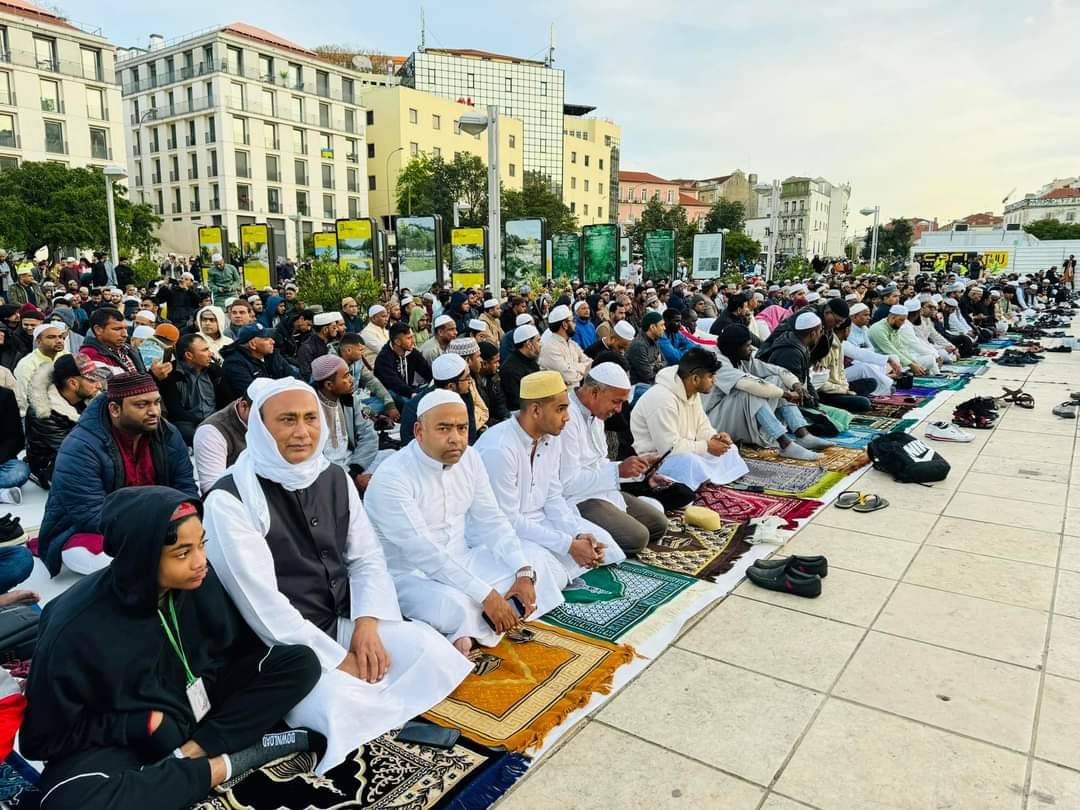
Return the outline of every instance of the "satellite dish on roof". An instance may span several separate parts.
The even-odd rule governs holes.
[[[358,70],[370,72],[373,67],[370,58],[362,54],[357,54],[351,59],[352,66]]]

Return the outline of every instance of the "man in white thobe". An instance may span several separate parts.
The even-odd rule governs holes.
[[[873,379],[876,383],[876,387],[871,393],[877,397],[892,394],[894,383],[893,378],[903,372],[896,356],[875,352],[867,336],[867,329],[871,314],[866,304],[859,302],[850,305],[849,314],[851,321],[851,331],[842,345],[845,358],[851,360],[852,364],[844,370],[849,381],[864,379]]]
[[[575,387],[587,373],[592,362],[577,343],[572,339],[576,329],[573,314],[567,305],[559,305],[552,309],[548,316],[548,327],[541,339],[541,351],[537,362],[542,369],[558,371],[568,386]]]
[[[486,431],[475,445],[485,465],[496,500],[519,537],[547,549],[563,564],[572,579],[595,567],[621,562],[626,556],[606,530],[586,520],[570,507],[564,498],[560,479],[561,433],[569,417],[569,400],[565,384],[558,372],[540,371],[526,376],[521,380],[520,397],[521,407],[517,414]]]
[[[323,456],[328,432],[313,390],[289,377],[264,384],[254,394],[248,421],[247,448],[205,498],[204,526],[208,537],[207,556],[245,620],[265,644],[303,644],[313,649],[322,664],[322,675],[314,690],[286,716],[288,724],[311,728],[327,736],[328,749],[317,769],[320,774],[342,761],[350,751],[425,711],[444,699],[467,675],[472,667],[432,628],[420,622],[403,622],[381,547],[354,486],[342,469]]]
[[[389,340],[389,334],[387,326],[390,314],[382,304],[373,304],[368,311],[369,321],[359,333],[364,347],[363,356],[370,366],[374,365],[375,359],[383,347]]]
[[[563,603],[562,589],[570,581],[564,566],[548,551],[532,543],[521,541],[496,501],[480,454],[468,446],[468,417],[463,400],[455,393],[441,388],[425,396],[420,403],[413,441],[381,465],[374,476],[366,495],[367,509],[384,547],[404,615],[427,622],[450,639],[461,652],[468,655],[476,642],[488,648],[497,644],[503,633],[516,627],[521,618],[537,618]],[[525,614],[521,616],[509,597],[516,597]]]

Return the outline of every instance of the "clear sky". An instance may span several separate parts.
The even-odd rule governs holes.
[[[429,47],[474,48],[540,59],[546,51],[551,23],[556,31],[556,66],[566,71],[566,101],[590,104],[622,126],[622,167],[672,177],[709,177],[740,168],[765,180],[803,173],[853,185],[851,228],[869,223],[856,212],[861,206],[881,204],[883,217],[914,216],[948,219],[980,211],[1001,212],[1001,200],[1015,188],[1014,199],[1054,178],[1080,175],[1080,51],[1075,36],[1080,27],[1080,0],[969,1],[921,0],[818,0],[811,2],[760,0],[550,0],[538,3],[465,0],[425,4]],[[414,2],[289,3],[278,0],[124,4],[114,7],[89,0],[60,0],[60,9],[71,18],[100,26],[117,45],[145,45],[150,32],[170,37],[239,19],[308,46],[332,43],[406,55],[418,46],[420,5]]]

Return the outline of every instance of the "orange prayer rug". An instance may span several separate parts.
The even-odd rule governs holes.
[[[575,710],[586,705],[594,693],[607,694],[611,689],[614,672],[635,657],[632,647],[612,644],[546,625],[530,623],[526,625],[535,635],[534,640],[515,644],[505,638],[494,648],[485,648],[483,652],[498,659],[498,665],[487,669],[484,675],[470,674],[451,695],[424,715],[426,719],[445,727],[456,728],[466,737],[482,745],[518,752],[540,747],[546,735]]]

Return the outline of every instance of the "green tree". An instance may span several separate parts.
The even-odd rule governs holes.
[[[361,312],[366,312],[369,306],[377,301],[381,291],[381,282],[370,272],[358,272],[342,269],[337,262],[323,258],[312,262],[298,271],[296,278],[300,298],[308,305],[318,304],[328,311],[336,311],[340,306],[342,298],[350,296],[356,300]]]
[[[104,177],[99,170],[86,168],[71,169],[51,162],[28,162],[3,173],[3,182],[0,186],[0,240],[5,246],[31,254],[45,245],[54,259],[66,247],[106,250],[110,242]],[[133,205],[126,197],[126,188],[114,184],[114,199],[118,246],[123,253],[136,251],[148,256],[159,243],[154,231],[162,221],[147,204]]]
[[[460,213],[461,226],[473,227],[485,224],[487,213],[487,170],[482,160],[476,155],[458,153],[451,162],[422,153],[408,162],[398,175],[396,186],[397,208],[405,215],[422,215],[437,214],[442,216],[445,228],[452,227],[454,202],[466,204],[470,207]]]
[[[501,192],[501,214],[503,221],[514,218],[542,218],[546,220],[547,233],[565,233],[576,232],[578,228],[576,217],[562,201],[560,197],[552,192],[548,181],[537,172],[525,172],[522,190],[509,190]]]
[[[885,225],[878,225],[878,257],[887,256],[891,250],[895,256],[906,257],[912,245],[914,233],[910,221],[903,219],[894,219]],[[866,242],[861,254],[861,258],[868,259],[872,257],[873,227],[868,227],[866,233]]]
[[[761,255],[762,249],[760,243],[744,233],[735,231],[726,234],[724,242],[724,251],[725,259],[729,261],[736,261],[743,259],[752,263]]]
[[[736,201],[731,201],[721,198],[711,207],[704,221],[704,233],[717,233],[726,228],[733,232],[740,232],[744,230],[745,222],[745,208],[742,202]]]
[[[1041,240],[1053,240],[1080,239],[1080,223],[1062,223],[1056,219],[1041,219],[1024,226],[1024,230]]]

